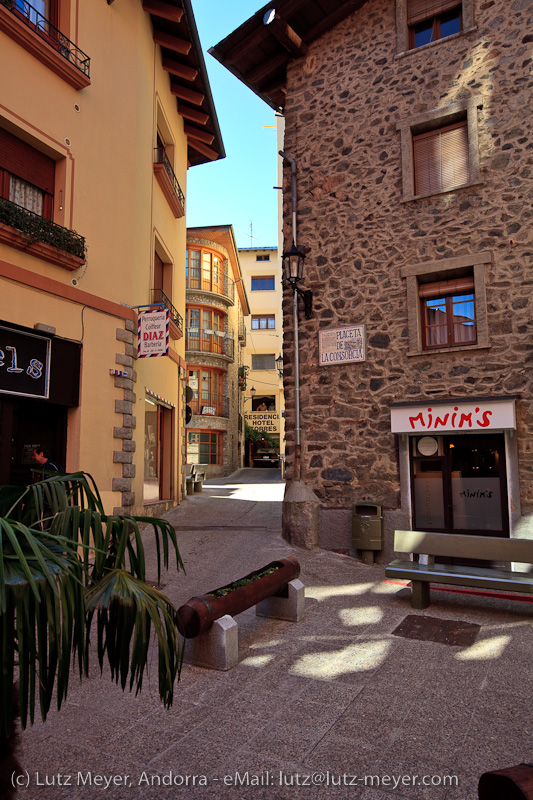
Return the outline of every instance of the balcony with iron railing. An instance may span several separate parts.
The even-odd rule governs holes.
[[[47,219],[46,218],[8,200],[0,198],[0,242],[29,253],[66,269],[74,270],[79,268],[86,261],[86,246],[84,237]]]
[[[189,267],[186,276],[186,289],[212,293],[224,297],[233,304],[235,301],[235,282],[226,274],[222,275],[222,280],[218,281],[213,278],[212,274],[202,273]]]
[[[229,406],[224,401],[224,396],[220,393],[202,391],[200,397],[194,397],[190,403],[191,408],[193,415],[214,416],[229,417]]]
[[[223,356],[232,361],[234,360],[234,337],[227,333],[203,330],[196,328],[188,328],[186,331],[186,340],[185,345],[186,351],[208,353]]]
[[[0,30],[7,34],[34,56],[76,89],[82,89],[90,84],[90,58],[45,17],[41,12],[24,0],[0,0]]]
[[[185,196],[181,188],[164,147],[158,147],[154,149],[154,173],[159,184],[175,218],[179,218],[185,216]]]
[[[170,334],[172,338],[177,339],[182,338],[183,334],[183,318],[172,303],[166,294],[160,289],[154,289],[152,292],[152,303],[166,307],[169,311],[170,323]]]
[[[242,347],[246,346],[247,335],[244,317],[240,315],[238,326],[238,337],[240,344]]]

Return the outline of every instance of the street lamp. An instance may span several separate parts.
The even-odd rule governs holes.
[[[293,240],[291,247],[281,255],[286,279],[295,289],[297,283],[303,278],[303,264],[305,257],[303,251],[298,248]]]
[[[303,279],[303,270],[305,255],[301,249],[297,247],[293,240],[291,247],[282,254],[282,259],[284,271],[284,277],[288,284],[293,289],[295,307],[297,307],[297,298],[302,296],[304,303],[304,310],[306,319],[312,319],[313,294],[311,290],[303,290],[299,288],[298,283]]]
[[[275,360],[277,371],[278,369],[278,374],[280,379],[283,378],[283,356],[280,354]]]
[[[244,402],[249,399],[253,400],[256,394],[256,390],[253,386],[250,390],[250,396],[248,397],[244,397]]]

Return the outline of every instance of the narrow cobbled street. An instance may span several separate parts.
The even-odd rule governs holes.
[[[253,608],[237,616],[239,628],[239,665],[226,673],[184,664],[173,707],[165,711],[157,696],[157,659],[139,697],[123,692],[94,666],[89,680],[73,678],[66,706],[22,734],[22,763],[27,774],[19,796],[31,800],[155,799],[180,798],[243,800],[282,800],[286,798],[381,800],[477,800],[477,782],[482,772],[532,759],[520,744],[531,740],[530,724],[522,711],[529,706],[533,680],[529,663],[533,640],[532,607],[529,603],[436,591],[430,609],[417,613],[425,618],[477,624],[481,628],[474,644],[456,646],[395,636],[395,629],[412,613],[408,589],[385,579],[383,566],[368,566],[335,552],[294,550],[281,538],[281,504],[284,486],[277,471],[249,469],[206,483],[201,494],[193,495],[168,515],[178,534],[187,575],[170,572],[163,577],[163,589],[176,605],[243,575],[281,556],[296,555],[306,589],[306,617],[298,623],[256,617]],[[516,736],[500,736],[501,730],[515,730]]]

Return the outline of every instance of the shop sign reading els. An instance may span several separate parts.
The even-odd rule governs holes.
[[[45,399],[49,398],[49,383],[50,353],[51,343],[49,338],[5,327],[0,325],[0,393]]]
[[[155,310],[140,311],[138,317],[138,358],[164,356],[168,355],[169,349],[169,310],[166,308],[159,308]]]
[[[319,365],[333,365],[366,361],[365,336],[365,325],[357,325],[319,331]]]

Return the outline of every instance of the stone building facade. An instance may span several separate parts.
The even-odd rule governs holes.
[[[239,374],[243,371],[244,318],[249,312],[247,297],[243,283],[233,229],[227,226],[189,228],[187,239],[186,293],[186,353],[188,384],[191,394],[189,401],[192,416],[186,427],[186,456],[188,464],[208,465],[208,477],[226,476],[243,466],[244,450],[244,420],[243,397],[239,387]]]
[[[276,13],[293,33],[293,51],[285,56],[283,74],[268,74],[268,65],[283,48],[264,23],[261,42],[264,66],[260,85],[252,77],[261,73],[256,62],[231,60],[237,41],[258,35],[260,20],[249,21],[214,48],[214,54],[285,115],[285,150],[297,164],[297,244],[306,251],[304,286],[314,291],[314,319],[300,321],[300,351],[303,479],[320,500],[320,545],[349,552],[353,504],[374,503],[383,509],[385,535],[382,561],[392,555],[392,531],[397,528],[533,537],[533,434],[531,306],[533,247],[533,112],[532,5],[527,0],[426,3],[426,17],[416,17],[416,3],[404,0],[369,0],[351,5],[352,13],[323,12],[320,22],[305,16],[316,4],[309,2],[297,17],[287,1],[276,5]],[[294,394],[292,300],[286,290],[284,330],[287,478],[293,475]],[[290,246],[292,213],[289,168],[284,181],[285,245]],[[318,335],[327,331],[341,356],[329,361]],[[342,331],[358,329],[360,349],[345,349]],[[432,28],[434,41],[423,39]]]

